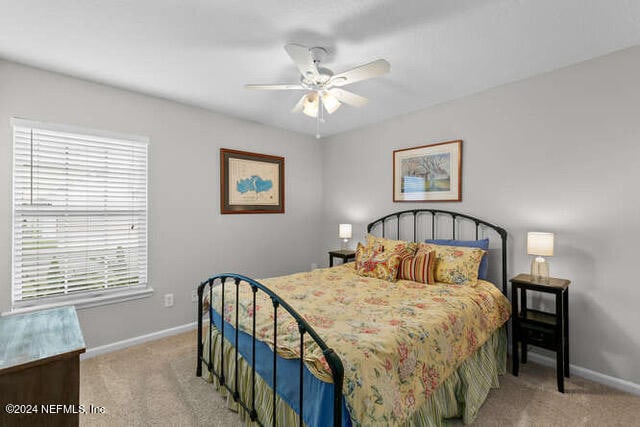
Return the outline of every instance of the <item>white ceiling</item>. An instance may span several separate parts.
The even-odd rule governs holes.
[[[304,133],[315,135],[315,120],[289,111],[301,94],[297,92],[260,92],[243,89],[243,84],[298,82],[299,74],[282,47],[289,42],[326,47],[332,53],[325,64],[336,73],[381,57],[391,62],[391,73],[378,79],[353,84],[347,88],[370,99],[370,103],[360,109],[343,106],[320,127],[323,135],[335,134],[591,58],[640,43],[640,0],[410,0],[396,1],[368,0],[272,0],[250,1],[189,0],[0,0],[0,57],[112,85],[208,108],[214,111]]]

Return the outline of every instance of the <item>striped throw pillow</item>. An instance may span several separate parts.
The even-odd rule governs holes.
[[[408,255],[402,256],[398,272],[398,278],[422,283],[431,284],[435,283],[434,273],[435,257],[435,251],[429,251],[419,250],[414,256]]]

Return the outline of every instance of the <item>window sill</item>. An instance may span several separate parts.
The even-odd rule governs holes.
[[[1,313],[2,316],[19,314],[66,306],[74,306],[78,310],[105,305],[149,297],[155,292],[152,288],[145,288],[145,289],[116,292],[106,294],[83,297],[47,303],[43,303],[16,307],[10,311]]]

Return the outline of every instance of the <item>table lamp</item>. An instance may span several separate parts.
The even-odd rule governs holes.
[[[352,236],[352,225],[350,224],[339,224],[339,236],[342,241],[341,249],[347,249],[347,243]]]
[[[554,234],[546,232],[528,232],[527,237],[527,255],[535,255],[535,257],[532,261],[531,266],[531,275],[540,279],[549,279],[549,265],[544,257],[547,256],[553,256],[554,246]]]

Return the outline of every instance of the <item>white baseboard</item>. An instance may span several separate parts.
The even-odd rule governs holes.
[[[197,328],[197,322],[193,322],[188,324],[187,324],[147,334],[108,344],[88,349],[85,353],[81,355],[81,360],[91,358],[100,355],[127,348],[136,345],[189,331]]]
[[[571,375],[575,374],[576,375],[589,380],[600,383],[625,392],[640,396],[640,384],[638,384],[615,377],[604,374],[582,367],[570,364],[570,369]],[[556,368],[556,359],[531,351],[527,351],[528,359],[541,365]]]

